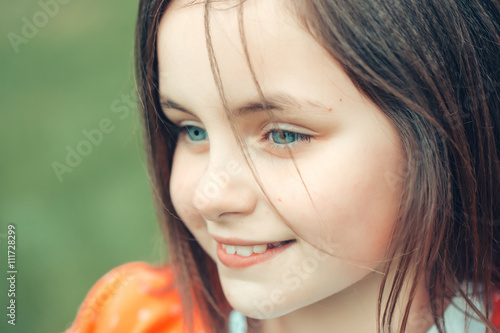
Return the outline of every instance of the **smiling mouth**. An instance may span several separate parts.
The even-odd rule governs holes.
[[[221,245],[225,252],[230,255],[237,255],[245,257],[250,257],[253,253],[260,254],[264,253],[268,250],[281,247],[287,244],[296,241],[294,240],[288,240],[284,241],[271,243],[255,245],[251,246],[241,246],[222,244]]]

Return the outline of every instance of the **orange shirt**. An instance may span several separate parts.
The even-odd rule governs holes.
[[[152,333],[178,333],[183,332],[182,309],[179,295],[173,287],[173,272],[170,267],[160,268],[154,268],[144,263],[134,262],[117,267],[101,278],[91,290],[80,308],[73,324],[65,333],[111,333],[115,332]],[[195,314],[195,333],[207,333],[201,326],[200,316]]]
[[[73,324],[65,333],[121,333],[125,332],[138,333],[182,333],[184,328],[180,297],[173,285],[173,271],[170,267],[154,268],[144,263],[136,262],[119,266],[102,277],[90,291],[81,307]],[[493,324],[500,328],[500,292],[497,291],[493,296],[493,309],[492,320]],[[195,311],[194,333],[207,333],[207,330],[203,329],[200,317]]]
[[[500,329],[500,290],[499,288],[493,295],[493,309],[492,318],[491,320],[493,324],[494,325]]]

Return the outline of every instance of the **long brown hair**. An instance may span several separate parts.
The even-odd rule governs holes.
[[[398,330],[402,333],[411,322],[409,316],[412,296],[415,292],[420,272],[427,272],[425,283],[430,296],[431,311],[439,332],[445,332],[441,309],[456,295],[463,297],[471,308],[493,332],[498,332],[488,320],[492,289],[500,285],[500,5],[499,1],[457,0],[414,1],[410,0],[297,0],[290,3],[298,20],[341,66],[359,90],[379,107],[393,122],[399,133],[407,160],[401,174],[389,176],[403,182],[404,194],[389,256],[398,259],[389,261],[385,272],[398,271],[395,280],[383,280],[379,298],[379,331],[390,332],[394,313],[403,288],[410,285],[410,299]],[[172,205],[168,188],[172,158],[177,139],[163,125],[158,88],[158,63],[156,47],[159,22],[170,1],[164,0],[140,0],[136,40],[136,72],[139,98],[145,126],[145,138],[160,221],[167,237],[171,261],[177,276],[186,320],[189,325],[193,306],[199,308],[208,331],[223,332],[227,330],[227,319],[230,308],[222,292],[214,262],[205,253],[177,215]],[[484,306],[484,312],[477,309],[471,300],[479,298]]]

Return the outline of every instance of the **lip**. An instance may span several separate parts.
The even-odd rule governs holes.
[[[229,254],[222,248],[222,244],[231,245],[249,246],[254,245],[264,244],[264,242],[255,243],[251,243],[247,242],[244,245],[240,243],[238,244],[234,243],[234,238],[232,243],[224,243],[218,242],[217,247],[217,256],[221,263],[225,266],[229,268],[244,268],[272,259],[278,255],[286,250],[296,242],[295,240],[288,243],[279,247],[266,250],[265,252],[260,254],[254,253],[247,257],[241,256],[237,254]]]
[[[284,241],[286,241],[286,239],[280,240],[271,240],[267,241],[263,240],[257,241],[249,240],[245,240],[237,238],[227,238],[211,235],[212,238],[216,241],[221,244],[237,246],[252,246],[257,245],[274,243]]]

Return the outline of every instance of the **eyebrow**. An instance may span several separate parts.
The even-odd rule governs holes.
[[[236,116],[243,116],[252,113],[273,110],[283,110],[291,108],[300,109],[303,107],[322,108],[327,109],[329,108],[322,103],[317,101],[304,99],[298,99],[288,94],[280,93],[281,94],[276,94],[266,97],[262,100],[251,100],[231,109],[231,113]],[[161,98],[160,103],[164,109],[174,109],[196,116],[194,112],[191,111],[186,107],[168,98]]]

